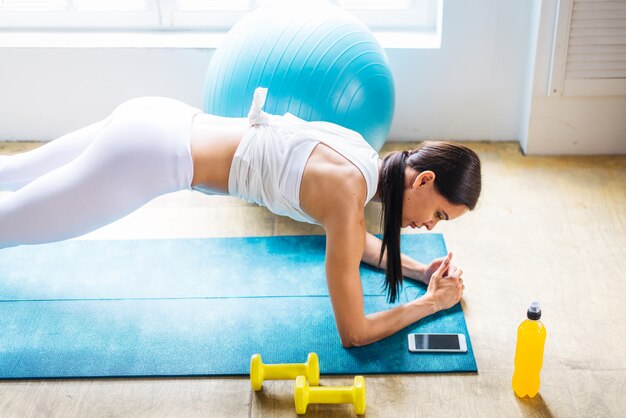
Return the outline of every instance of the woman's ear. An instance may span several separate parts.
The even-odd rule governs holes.
[[[423,186],[428,184],[434,181],[436,176],[434,172],[429,170],[427,170],[419,173],[414,183],[414,187]]]

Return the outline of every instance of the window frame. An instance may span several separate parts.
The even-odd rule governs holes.
[[[256,7],[263,4],[263,0],[250,0],[250,7],[242,10],[188,11],[178,10],[178,0],[146,0],[147,6],[144,11],[121,11],[117,12],[65,10],[53,11],[4,11],[0,8],[0,30],[44,30],[135,31],[181,31],[226,32],[240,19]],[[408,0],[411,4],[411,10],[395,10],[347,9],[363,21],[372,31],[415,32],[436,32],[440,30],[443,0]],[[341,0],[334,0],[333,3],[337,3]]]
[[[159,12],[158,5],[161,0],[146,0],[147,6],[145,10],[139,11],[98,11],[58,10],[24,11],[11,10],[7,11],[0,10],[0,30],[41,30],[45,31],[56,30],[62,31],[69,30],[126,30],[130,28],[137,30],[156,29],[159,24]]]

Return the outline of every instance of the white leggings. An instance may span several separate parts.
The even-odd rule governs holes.
[[[14,192],[0,197],[0,248],[26,244],[38,244],[66,239],[84,234],[121,218],[158,196],[167,193],[191,188],[193,165],[190,150],[192,118],[199,110],[176,100],[156,97],[144,97],[130,100],[117,107],[113,113],[104,120],[61,137],[29,152],[10,156],[0,156],[0,190]]]

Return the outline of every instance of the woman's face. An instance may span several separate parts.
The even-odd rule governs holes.
[[[450,220],[455,219],[461,216],[469,210],[467,206],[452,204],[439,193],[435,187],[435,173],[431,171],[418,172],[408,167],[405,172],[405,190],[403,204],[403,212],[402,227],[406,227],[419,228],[424,227],[431,231],[437,223],[442,220]]]

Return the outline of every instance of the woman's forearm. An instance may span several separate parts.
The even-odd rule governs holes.
[[[382,242],[379,238],[370,233],[366,233],[365,248],[363,254],[362,261],[375,267],[385,269],[387,262],[385,253],[379,267],[380,249],[381,251]],[[423,281],[422,278],[426,266],[408,256],[401,254],[401,260],[403,276],[419,281]]]
[[[359,346],[373,343],[394,334],[417,321],[436,312],[437,308],[433,300],[430,297],[425,296],[389,310],[373,313],[366,316],[366,325],[358,340],[352,342],[353,346]]]

